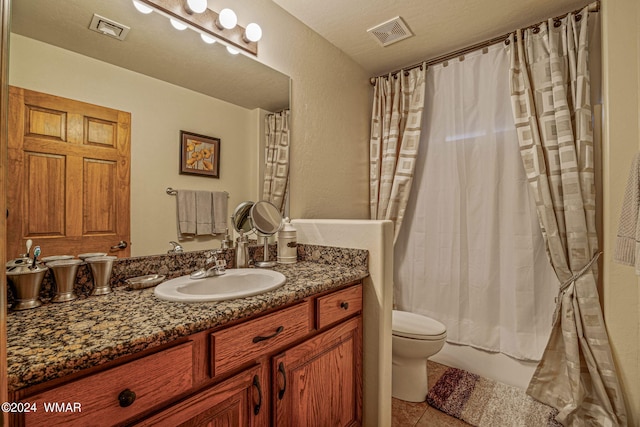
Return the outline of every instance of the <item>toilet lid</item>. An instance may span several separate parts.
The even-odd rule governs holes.
[[[446,335],[446,327],[441,323],[431,318],[419,314],[402,311],[394,310],[392,314],[392,329],[394,335],[408,338],[419,339],[430,339],[439,338]]]

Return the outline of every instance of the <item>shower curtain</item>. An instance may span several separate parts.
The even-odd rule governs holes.
[[[262,200],[268,201],[275,205],[281,213],[284,213],[288,193],[289,171],[289,120],[290,110],[284,110],[278,113],[269,114],[265,116],[265,166],[263,188]]]
[[[370,219],[392,220],[394,224],[394,242],[396,241],[401,227],[413,180],[416,154],[420,140],[424,102],[424,93],[426,64],[408,71],[402,71],[392,76],[378,77],[375,82],[373,107],[371,123],[370,154]]]
[[[549,258],[562,285],[558,289],[557,310],[548,344],[527,391],[535,398],[559,410],[558,421],[570,426],[626,426],[626,412],[600,305],[596,282],[596,261],[599,254],[595,217],[596,196],[595,191],[593,135],[588,60],[588,7],[577,15],[571,14],[561,20],[551,21],[510,36],[511,73],[510,78],[513,114],[519,137],[521,156],[538,208],[539,221],[545,240]]]
[[[395,287],[397,308],[426,315],[442,322],[447,328],[447,341],[507,354],[520,359],[539,360],[547,340],[558,282],[548,262],[522,162],[519,157],[518,141],[511,113],[508,81],[509,59],[502,43],[441,65],[430,67],[427,73],[423,132],[416,162],[415,183],[395,250]]]

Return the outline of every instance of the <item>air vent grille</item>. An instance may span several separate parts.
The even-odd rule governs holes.
[[[107,36],[115,38],[123,41],[130,29],[130,27],[109,19],[96,14],[94,14],[91,22],[89,26],[89,29],[97,32]]]
[[[413,36],[413,34],[402,18],[398,16],[374,27],[366,31],[370,34],[384,47]]]

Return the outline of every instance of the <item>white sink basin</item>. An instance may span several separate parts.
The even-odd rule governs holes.
[[[195,302],[220,301],[256,295],[273,290],[283,285],[286,279],[283,274],[275,271],[250,268],[242,268],[240,269],[227,269],[224,275],[197,279],[193,279],[188,275],[169,280],[158,285],[154,290],[154,294],[160,299],[179,302]]]

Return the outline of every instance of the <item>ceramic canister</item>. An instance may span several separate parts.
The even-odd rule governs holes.
[[[289,264],[296,263],[297,259],[297,231],[291,224],[289,218],[285,218],[282,228],[278,233],[278,237],[277,248],[278,252],[277,257],[277,262],[281,264]]]

